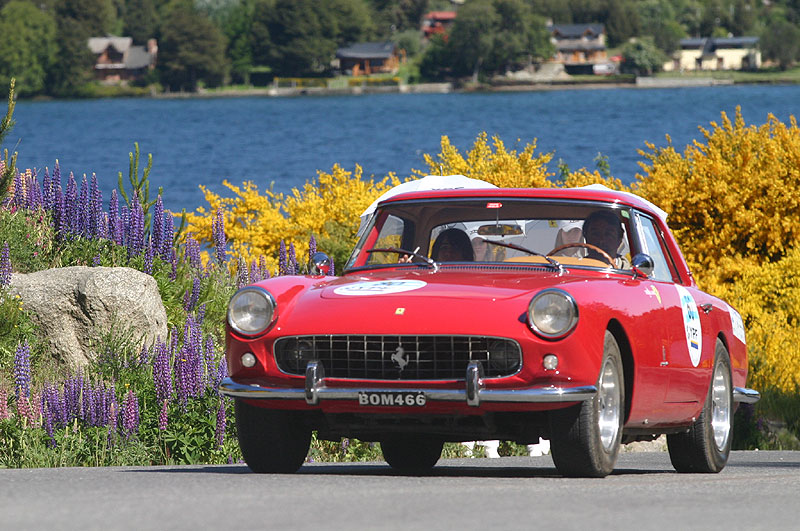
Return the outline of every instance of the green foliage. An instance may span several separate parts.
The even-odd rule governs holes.
[[[56,34],[56,23],[53,15],[38,8],[30,2],[21,0],[13,0],[0,9],[0,85],[7,85],[12,77],[17,79],[19,94],[23,96],[44,92],[46,85],[46,76],[54,61],[57,48],[55,40]]]
[[[227,72],[228,64],[225,55],[225,40],[221,31],[211,22],[209,18],[196,10],[192,5],[180,0],[176,0],[169,4],[169,13],[163,23],[159,45],[159,59],[157,67],[164,83],[170,90],[195,92],[201,83],[208,86],[217,86],[221,84]]]
[[[5,198],[9,187],[16,172],[16,166],[17,152],[13,153],[9,159],[8,149],[4,150],[2,159],[0,159],[0,199]],[[13,115],[15,104],[15,79],[11,77],[8,99],[8,105],[6,114],[0,122],[0,147],[3,141],[14,125]]]
[[[656,72],[660,71],[663,65],[668,59],[666,55],[656,47],[651,37],[644,37],[631,42],[626,43],[622,48],[622,52],[623,60],[621,70],[626,73],[633,73],[637,75],[651,75]]]
[[[760,45],[765,59],[769,59],[777,62],[782,70],[786,70],[796,62],[800,60],[800,30],[795,23],[790,22],[784,19],[779,19],[771,22],[764,30],[761,36]]]
[[[138,198],[146,218],[146,227],[149,227],[149,218],[148,213],[151,206],[155,204],[157,197],[151,200],[149,193],[149,175],[153,164],[152,154],[148,154],[148,161],[147,166],[143,169],[142,176],[139,177],[140,152],[138,142],[134,142],[135,147],[134,152],[129,152],[129,180],[131,187],[131,194],[129,195],[125,190],[122,171],[118,173],[118,189],[119,193],[125,201],[129,209],[132,204],[134,196]],[[159,187],[157,196],[163,195],[163,188]]]
[[[134,44],[145,44],[147,40],[156,36],[156,31],[158,20],[154,0],[126,0],[125,5],[124,35],[132,37]]]

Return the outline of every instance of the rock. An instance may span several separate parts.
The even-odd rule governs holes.
[[[663,452],[667,451],[667,446],[666,435],[662,435],[651,441],[641,441],[629,443],[622,446],[621,451],[624,452]]]
[[[96,347],[98,340],[111,331],[118,335],[126,334],[140,346],[145,343],[149,347],[158,337],[166,341],[167,331],[166,313],[155,279],[151,276],[136,270],[124,267],[94,267],[76,266],[39,271],[28,274],[12,274],[10,292],[20,297],[24,308],[30,313],[40,335],[48,345],[53,355],[75,370],[83,367],[97,357]]]

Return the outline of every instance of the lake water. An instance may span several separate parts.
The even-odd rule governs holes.
[[[800,86],[731,86],[655,89],[620,88],[497,93],[404,94],[279,98],[153,99],[115,99],[80,101],[17,102],[15,114],[16,125],[3,146],[19,152],[19,168],[51,169],[58,158],[63,174],[97,174],[106,202],[121,170],[127,184],[128,156],[138,141],[144,166],[148,152],[153,154],[151,194],[162,185],[166,207],[176,211],[206,206],[199,184],[231,196],[221,184],[224,178],[236,184],[252,179],[262,189],[274,182],[274,190],[286,192],[314,178],[318,170],[329,171],[336,162],[350,170],[360,163],[366,176],[382,177],[392,170],[402,177],[409,175],[412,168],[424,169],[422,153],[437,154],[442,135],[447,135],[460,150],[468,149],[481,131],[500,136],[508,148],[519,148],[537,138],[538,152],[553,152],[552,172],[560,158],[572,169],[593,167],[598,152],[608,157],[612,175],[630,183],[644,159],[636,151],[645,148],[645,140],[664,147],[667,133],[679,149],[702,136],[698,128],[720,120],[721,111],[732,117],[738,104],[748,124],[762,125],[770,112],[786,123],[791,115],[800,116]]]

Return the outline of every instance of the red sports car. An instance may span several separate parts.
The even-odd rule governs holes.
[[[466,189],[403,193],[381,202],[360,234],[359,241],[340,277],[326,276],[329,260],[320,252],[312,259],[312,274],[272,278],[240,289],[231,299],[228,312],[227,359],[230,377],[221,384],[221,393],[235,398],[238,438],[247,465],[255,472],[294,472],[304,463],[313,429],[322,440],[349,437],[379,442],[386,461],[399,472],[424,472],[437,464],[444,442],[498,439],[526,444],[549,438],[553,461],[562,475],[603,477],[613,470],[621,444],[667,435],[670,459],[679,472],[718,472],[726,465],[731,445],[733,415],[738,402],[757,402],[760,393],[745,387],[748,367],[743,319],[729,304],[699,290],[659,208],[631,194],[595,189]]]

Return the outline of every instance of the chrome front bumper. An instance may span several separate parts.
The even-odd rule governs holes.
[[[305,388],[289,388],[239,384],[230,378],[224,379],[219,387],[220,394],[232,397],[254,399],[303,400],[310,405],[318,405],[320,401],[337,400],[349,400],[358,401],[360,393],[386,392],[397,393],[411,393],[424,392],[427,401],[465,402],[471,406],[478,406],[483,402],[508,403],[556,403],[579,402],[591,399],[598,393],[595,385],[568,387],[546,386],[518,389],[485,389],[483,382],[483,369],[480,362],[471,362],[467,368],[465,385],[464,389],[406,388],[333,388],[325,386],[325,379],[322,365],[312,361],[307,366],[305,378]]]

